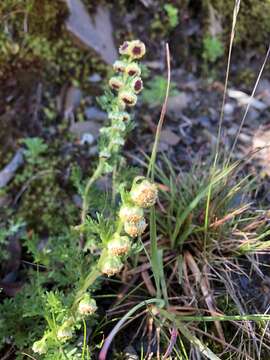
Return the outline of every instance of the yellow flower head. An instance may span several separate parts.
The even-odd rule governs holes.
[[[96,301],[90,297],[90,296],[87,292],[83,297],[78,306],[78,310],[79,314],[85,316],[92,315],[97,309]]]
[[[124,90],[119,93],[119,98],[121,103],[128,106],[135,106],[135,105],[137,101],[137,96],[131,92],[129,91]]]
[[[123,255],[128,253],[130,249],[131,246],[129,238],[126,236],[120,236],[120,235],[116,233],[108,243],[107,245],[108,249],[108,252],[113,255]]]
[[[123,81],[120,78],[116,77],[112,77],[109,81],[109,86],[113,89],[117,91],[121,89],[124,85]]]
[[[122,55],[128,55],[133,59],[137,59],[142,58],[145,54],[146,50],[145,45],[142,41],[138,40],[134,40],[132,41],[126,41],[121,45],[119,49],[119,53]]]
[[[158,193],[157,186],[146,179],[141,182],[141,183],[137,184],[137,183],[133,185],[130,194],[132,201],[138,206],[144,208],[148,208],[154,205],[156,202],[158,195]]]
[[[141,78],[139,77],[135,77],[132,82],[132,85],[131,85],[134,92],[137,94],[141,92],[143,88],[143,83]]]
[[[129,53],[130,42],[129,41],[125,41],[119,48],[119,53],[122,55],[128,55]]]
[[[132,237],[136,237],[142,235],[145,230],[147,225],[145,220],[143,217],[139,222],[135,223],[125,222],[124,225],[124,229],[126,233]]]
[[[128,49],[128,53],[133,59],[137,59],[142,58],[145,54],[146,50],[145,45],[142,41],[138,40],[134,40],[129,43]]]
[[[113,64],[113,69],[117,72],[121,73],[125,72],[126,66],[127,66],[125,62],[118,60]]]
[[[144,210],[137,206],[122,206],[120,209],[119,213],[119,217],[122,222],[136,223],[143,219],[143,215],[144,215],[143,211]]]
[[[46,342],[46,340],[42,338],[42,339],[35,342],[34,343],[32,347],[33,352],[37,353],[41,355],[46,353],[48,349]]]
[[[72,328],[71,328],[69,323],[68,322],[64,322],[64,324],[59,328],[57,332],[57,336],[58,340],[65,342],[66,341],[72,338],[73,335]]]
[[[100,269],[102,273],[107,275],[108,276],[112,276],[120,272],[123,265],[120,258],[117,256],[112,255],[108,254],[102,261],[100,267]]]
[[[130,76],[140,76],[141,74],[141,70],[139,66],[135,63],[131,63],[125,68],[125,72]]]

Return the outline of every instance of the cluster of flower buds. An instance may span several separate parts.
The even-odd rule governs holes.
[[[145,53],[145,47],[144,43],[139,40],[132,41],[126,41],[120,46],[119,51],[120,54],[123,55],[123,59],[115,62],[113,66],[114,69],[117,74],[110,79],[109,84],[112,89],[118,91],[118,104],[120,108],[125,109],[126,106],[134,106],[137,101],[137,94],[141,92],[143,88],[143,83],[140,77],[141,73],[141,69],[135,60],[143,57]]]
[[[121,235],[120,233],[116,232],[107,243],[106,253],[101,257],[99,264],[99,268],[102,273],[108,276],[112,276],[120,272],[123,265],[121,256],[125,255],[131,250],[131,242],[129,237],[134,238],[143,234],[147,225],[144,216],[144,209],[153,206],[157,199],[158,193],[156,185],[144,178],[140,177],[135,179],[130,192],[127,196],[127,202],[122,205],[119,212],[119,220],[122,225],[123,223],[124,230],[127,235]]]
[[[157,200],[158,192],[156,185],[152,183],[148,180],[144,178],[139,177],[135,179],[129,194],[129,204],[121,207],[119,214],[120,219],[124,224],[124,229],[127,234],[132,237],[136,237],[142,235],[145,230],[147,225],[144,216],[144,209],[153,206]]]
[[[130,120],[130,115],[124,110],[128,107],[136,106],[135,105],[137,101],[137,95],[143,90],[143,82],[140,76],[141,74],[141,70],[139,65],[135,60],[142,58],[145,53],[145,45],[139,40],[132,41],[125,41],[120,47],[119,51],[122,58],[114,63],[113,67],[115,74],[109,81],[110,88],[115,91],[117,97],[111,111],[108,116],[111,121],[111,126],[101,129],[101,134],[105,135],[106,138],[110,140],[110,147],[108,146],[100,151],[100,157],[107,159],[111,157],[113,153],[117,153],[120,146],[124,145],[124,133],[126,129],[126,125]],[[110,172],[111,168],[108,168],[108,172]]]

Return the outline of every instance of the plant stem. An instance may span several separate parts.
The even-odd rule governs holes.
[[[73,310],[77,305],[77,304],[81,299],[84,294],[87,290],[96,280],[101,274],[101,273],[98,269],[97,264],[90,272],[85,279],[82,285],[78,291],[77,292],[72,308]]]
[[[104,159],[101,159],[95,171],[88,181],[84,191],[83,202],[81,218],[81,223],[84,224],[86,219],[87,213],[89,208],[88,201],[89,192],[93,184],[101,175],[102,174],[105,161]]]

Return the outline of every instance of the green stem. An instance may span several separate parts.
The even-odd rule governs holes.
[[[89,192],[93,184],[101,175],[102,174],[105,162],[105,160],[103,159],[101,159],[95,171],[88,181],[84,191],[83,202],[81,218],[81,223],[84,224],[85,222],[89,207],[88,196],[89,198]]]
[[[102,273],[98,270],[98,266],[96,265],[90,272],[85,279],[82,285],[78,291],[77,292],[74,302],[72,306],[72,309],[76,308],[77,305],[80,300],[87,290],[96,280],[101,274]]]

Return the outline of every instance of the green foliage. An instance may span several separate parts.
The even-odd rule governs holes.
[[[171,28],[175,28],[178,24],[179,22],[179,18],[178,9],[174,6],[171,4],[168,3],[164,5],[164,8],[167,14],[169,22]]]
[[[163,103],[166,91],[167,85],[167,81],[164,77],[156,75],[154,78],[147,82],[144,91],[142,95],[142,98],[144,102],[151,106],[155,106],[159,105]],[[176,83],[172,82],[171,81],[170,88],[170,96],[175,96],[179,94]]]
[[[22,140],[22,143],[26,145],[27,148],[25,149],[24,154],[28,162],[32,164],[38,164],[41,160],[40,156],[44,154],[47,150],[48,149],[48,145],[44,143],[44,140],[40,138],[36,137],[34,138],[27,138]]]
[[[24,225],[22,222],[19,221],[15,223],[11,222],[10,223],[6,225],[4,224],[0,224],[0,261],[6,260],[7,259],[9,254],[8,253],[6,248],[8,240],[8,237],[13,236],[17,233],[20,228]]]
[[[218,38],[209,36],[205,36],[203,40],[203,57],[206,62],[214,63],[216,61],[222,56],[224,52],[224,48],[222,43]]]

